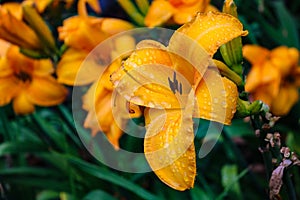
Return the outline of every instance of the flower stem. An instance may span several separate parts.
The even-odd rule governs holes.
[[[4,141],[10,141],[12,139],[12,135],[10,134],[10,130],[11,130],[9,126],[9,122],[7,118],[6,112],[6,108],[4,107],[0,107],[0,119],[2,123],[0,123],[2,126],[3,133]]]
[[[222,62],[217,60],[213,60],[214,63],[220,71],[220,73],[224,76],[225,76],[235,83],[238,87],[239,86],[243,87],[244,85],[244,83],[242,79],[237,73],[233,71]]]
[[[146,15],[149,8],[149,1],[147,0],[135,0],[136,3],[139,9],[143,15]]]
[[[292,181],[290,177],[289,171],[287,170],[286,170],[283,176],[283,181],[286,186],[287,190],[287,192],[289,200],[297,200],[295,189],[295,188]]]
[[[138,10],[133,3],[129,0],[118,0],[119,5],[122,7],[129,16],[136,24],[140,26],[144,26],[144,17],[140,14]]]
[[[235,155],[236,158],[238,158],[239,165],[243,168],[245,169],[248,168],[248,165],[241,152],[234,142],[232,141],[230,137],[227,133],[226,131],[222,131],[222,136],[224,140],[232,150],[232,151]],[[257,178],[253,172],[250,169],[248,173],[249,175],[250,181],[252,182],[256,189],[258,191],[262,194],[266,194],[260,186],[260,184]]]

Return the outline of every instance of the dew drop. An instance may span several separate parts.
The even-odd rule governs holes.
[[[131,99],[131,101],[135,103],[135,104],[142,105],[144,104],[144,102],[141,98],[137,96],[133,96]]]
[[[213,103],[218,103],[219,101],[219,100],[216,96],[213,100]]]
[[[149,107],[154,107],[156,105],[151,101],[149,101],[148,106]]]

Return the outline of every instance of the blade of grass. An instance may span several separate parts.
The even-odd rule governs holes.
[[[2,182],[6,183],[22,185],[45,189],[49,190],[64,191],[70,191],[69,185],[67,181],[65,181],[62,179],[58,180],[54,180],[50,178],[46,179],[44,178],[46,177],[39,178],[41,177],[25,177],[21,175],[19,176],[14,176],[13,178],[10,176],[1,176],[1,178]]]
[[[25,175],[32,176],[48,176],[54,178],[52,177],[56,177],[58,178],[63,176],[59,173],[57,171],[45,168],[33,167],[15,167],[13,168],[1,169],[0,174],[0,176],[13,176],[22,175],[27,176]]]
[[[282,29],[282,34],[287,42],[286,46],[287,45],[290,47],[295,47],[299,49],[299,37],[296,24],[295,21],[285,6],[283,1],[274,1],[272,3],[274,7]]]
[[[35,112],[31,115],[33,119],[33,120],[38,126],[43,134],[47,136],[50,140],[51,144],[52,147],[57,148],[61,150],[66,150],[66,149],[68,145],[66,141],[65,135],[57,131],[44,119]]]
[[[197,199],[206,200],[210,200],[209,196],[204,192],[205,191],[200,188],[196,187],[192,189],[191,188],[190,192],[192,200],[199,200]]]
[[[3,133],[3,137],[5,141],[8,141],[12,139],[14,134],[11,133],[11,129],[12,130],[9,126],[9,120],[7,118],[6,111],[6,107],[0,107],[0,117],[2,128],[0,128],[4,131],[0,131]]]
[[[245,169],[239,174],[232,179],[230,180],[232,181],[228,182],[223,192],[215,199],[220,200],[221,200],[225,198],[230,190],[233,188],[236,183],[237,182],[248,173],[249,169],[247,168]]]
[[[82,144],[79,139],[76,135],[76,130],[73,117],[72,116],[68,109],[63,105],[59,105],[57,106],[58,110],[65,121],[66,121],[68,126],[72,131],[67,131],[70,130],[65,127],[67,126],[63,126],[63,127],[68,135],[74,142],[78,147],[82,147]]]
[[[41,192],[37,195],[36,200],[48,200],[55,199],[59,199],[59,192],[52,191],[48,190],[45,190]]]
[[[47,151],[47,146],[46,146],[43,144],[38,142],[28,141],[14,141],[12,142],[5,142],[1,144],[0,145],[0,156],[2,156],[6,154],[16,154],[21,153],[36,152],[40,152]]]
[[[72,164],[85,172],[98,178],[102,180],[104,180],[117,185],[126,189],[145,199],[151,199],[155,200],[156,199],[160,199],[160,198],[149,192],[139,186],[128,180],[108,170],[89,163],[83,161],[79,159],[74,157],[69,156],[67,157],[71,164]]]
[[[118,200],[106,192],[101,190],[93,190],[84,197],[83,200],[104,200],[102,199],[109,200]]]

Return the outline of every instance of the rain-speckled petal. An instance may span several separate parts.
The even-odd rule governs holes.
[[[228,14],[217,12],[210,12],[206,13],[198,13],[196,17],[190,22],[185,24],[177,30],[177,32],[185,34],[195,40],[206,50],[208,54],[212,56],[222,44],[224,44],[233,39],[239,36],[244,36],[248,34],[248,31],[243,31],[243,27],[238,19]],[[171,39],[177,36],[174,34]]]
[[[195,150],[193,141],[194,139],[192,114],[193,110],[194,93],[189,96],[188,106],[183,110],[180,109],[176,110],[165,110],[149,108],[146,109],[145,117],[147,128],[147,130],[144,142],[144,149],[146,158],[150,166],[157,176],[166,184],[174,189],[182,191],[193,187],[196,174],[196,167]]]
[[[181,108],[184,103],[191,88],[191,84],[186,80],[184,76],[172,69],[173,64],[172,63],[169,52],[161,48],[141,48],[139,44],[137,46],[139,49],[132,53],[130,57],[126,60],[121,68],[111,75],[111,79],[115,87],[122,96],[132,103],[143,106],[159,108]]]
[[[203,78],[196,89],[197,104],[195,108],[194,117],[201,118],[222,123],[228,125],[230,124],[236,110],[237,101],[238,95],[238,91],[236,85],[231,81],[225,77],[221,77],[218,71],[214,69],[208,69]]]

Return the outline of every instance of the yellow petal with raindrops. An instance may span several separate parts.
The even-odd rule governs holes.
[[[197,103],[195,107],[194,117],[201,118],[222,123],[228,125],[230,124],[236,110],[238,94],[237,86],[231,81],[225,77],[221,77],[218,70],[210,67],[206,72],[204,76],[199,84],[196,89]]]
[[[159,109],[147,108],[145,112],[146,129],[147,130],[144,142],[144,150],[146,158],[151,168],[160,179],[162,181],[169,186],[177,190],[182,191],[193,187],[196,174],[196,160],[195,155],[193,125],[192,115],[194,104],[194,95],[191,91],[185,109],[169,109],[165,110]]]
[[[186,101],[188,93],[191,89],[191,85],[188,80],[178,72],[172,69],[173,64],[170,57],[170,53],[159,44],[161,43],[154,42],[149,45],[148,41],[146,45],[137,44],[137,48],[123,64],[121,68],[111,75],[111,79],[118,92],[130,102],[138,105],[156,108],[182,108]],[[150,48],[144,48],[145,46]]]
[[[185,24],[179,28],[176,32],[185,34],[195,40],[206,50],[208,54],[212,56],[217,50],[220,46],[239,36],[244,36],[248,34],[248,32],[243,30],[243,26],[238,19],[228,14],[217,12],[209,12],[207,13],[198,13],[196,17],[190,22]],[[170,40],[177,37],[175,33]]]

